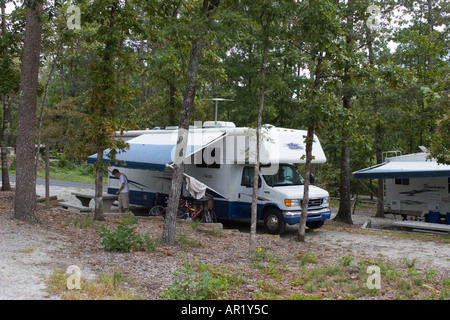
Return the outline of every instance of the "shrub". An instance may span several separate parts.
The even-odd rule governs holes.
[[[116,252],[129,252],[129,251],[145,249],[149,251],[153,251],[156,246],[153,240],[146,234],[143,239],[140,234],[136,233],[134,228],[128,226],[137,223],[137,219],[130,216],[124,216],[117,228],[112,232],[107,228],[103,225],[99,226],[97,230],[102,241],[101,242],[104,246],[106,250]]]

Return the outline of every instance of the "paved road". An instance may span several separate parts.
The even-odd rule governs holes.
[[[60,180],[50,179],[50,186],[69,187],[73,188],[94,189],[95,185],[93,184],[83,183],[68,181],[64,181]],[[41,185],[45,185],[45,179],[43,178],[37,178],[36,183],[36,184]],[[16,176],[14,175],[9,175],[11,184],[16,182]],[[0,185],[1,183],[1,179],[2,175],[0,173]],[[105,185],[103,188],[105,191],[107,188]]]

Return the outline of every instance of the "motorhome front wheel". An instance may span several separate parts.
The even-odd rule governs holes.
[[[268,232],[268,233],[273,234],[280,234],[284,232],[286,225],[284,219],[280,210],[273,208],[274,209],[269,209],[266,214],[263,221],[264,226]]]

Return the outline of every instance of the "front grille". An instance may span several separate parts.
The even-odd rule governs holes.
[[[308,207],[318,207],[322,205],[322,203],[323,199],[309,199],[308,203]]]

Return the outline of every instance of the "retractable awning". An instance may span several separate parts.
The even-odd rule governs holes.
[[[372,167],[353,172],[354,179],[383,179],[416,178],[443,177],[450,177],[450,165],[438,164],[435,159],[427,159],[425,152],[424,154],[418,154],[402,156],[388,159],[386,162]]]
[[[164,171],[167,165],[172,163],[174,159],[176,144],[178,137],[178,130],[153,130],[155,131],[134,138],[127,141],[130,147],[126,152],[118,153],[116,156],[117,163],[106,156],[111,150],[104,150],[104,161],[109,162],[111,166],[123,167],[135,169],[143,169],[157,171]],[[219,140],[224,138],[226,134],[222,131],[216,130],[205,132],[205,130],[193,130],[189,132],[185,158],[187,158],[211,144]],[[97,153],[89,157],[87,163],[95,163],[97,160]]]

